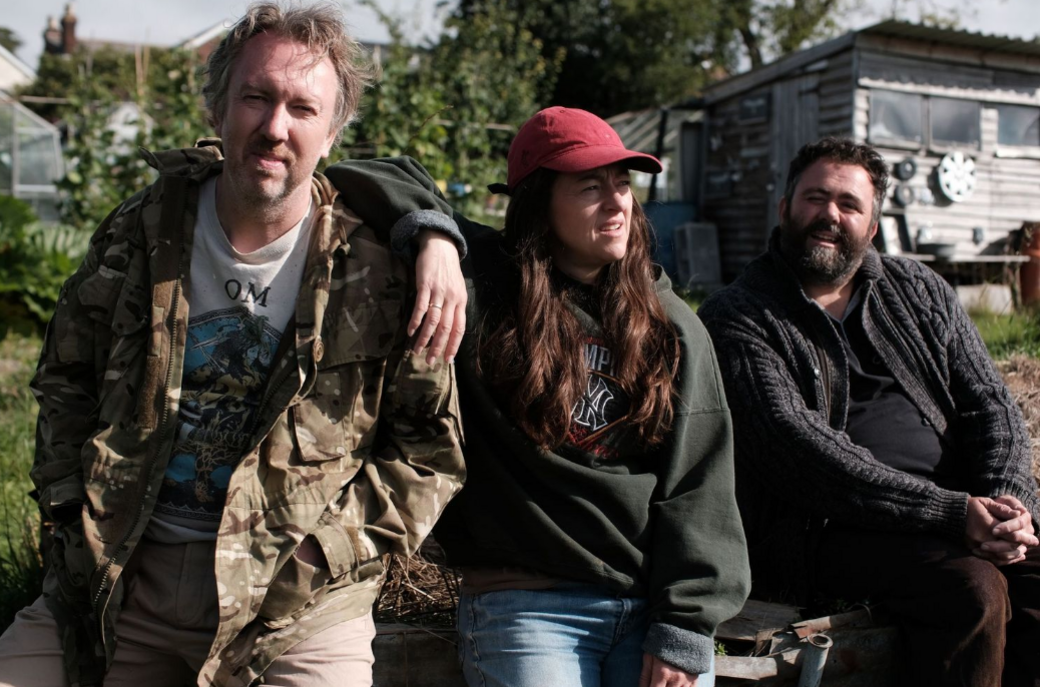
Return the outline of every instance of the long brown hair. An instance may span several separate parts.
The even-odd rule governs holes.
[[[588,374],[583,356],[585,332],[574,314],[566,307],[566,297],[553,282],[550,249],[550,200],[557,173],[543,168],[529,175],[512,194],[505,221],[504,248],[517,270],[508,276],[505,292],[499,294],[501,306],[483,326],[478,348],[479,371],[504,402],[519,427],[543,448],[555,448],[566,441],[573,408],[587,389]],[[670,428],[673,416],[673,388],[679,360],[678,334],[665,315],[654,286],[654,275],[649,253],[649,225],[639,203],[633,198],[630,235],[625,257],[603,269],[596,286],[596,295],[601,305],[603,334],[615,357],[618,381],[632,403],[629,419],[643,441],[650,445],[661,443]]]

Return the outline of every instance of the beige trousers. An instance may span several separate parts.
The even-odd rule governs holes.
[[[127,570],[130,581],[127,596],[116,627],[118,641],[114,662],[105,680],[105,687],[183,687],[196,684],[197,675],[208,654],[218,621],[212,543],[169,545],[142,541]],[[296,645],[273,662],[264,675],[264,684],[282,687],[371,687],[372,681],[374,622],[370,614],[334,626]],[[67,687],[57,626],[41,597],[17,614],[14,622],[0,638],[0,687]]]

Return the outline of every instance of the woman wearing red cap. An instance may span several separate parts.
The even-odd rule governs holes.
[[[739,612],[750,586],[745,545],[734,497],[730,418],[710,341],[692,310],[672,293],[668,278],[651,262],[649,225],[631,190],[629,170],[660,172],[656,158],[626,149],[607,122],[585,111],[556,107],[539,112],[520,129],[509,151],[507,184],[494,187],[511,195],[503,232],[482,231],[456,214],[471,246],[463,267],[471,284],[467,334],[457,367],[468,473],[467,486],[445,511],[434,533],[452,564],[463,569],[463,592],[459,610],[460,651],[467,684],[508,687],[712,685],[715,626]],[[375,225],[388,218],[418,225],[431,220],[431,213],[409,211],[441,206],[430,181],[411,160],[337,164],[325,173],[347,196],[347,203]]]

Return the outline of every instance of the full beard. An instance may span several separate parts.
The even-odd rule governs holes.
[[[859,241],[848,235],[840,226],[831,224],[825,220],[817,220],[805,226],[796,227],[788,215],[781,226],[780,243],[782,253],[802,282],[820,285],[841,285],[847,282],[858,269],[869,246],[869,238]],[[806,247],[809,235],[820,232],[830,232],[835,248],[820,246]]]

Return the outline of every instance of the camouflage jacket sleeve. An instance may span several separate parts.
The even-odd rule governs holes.
[[[410,556],[426,537],[449,500],[460,490],[465,474],[454,366],[440,361],[433,365],[409,351],[404,313],[410,311],[410,272],[401,262],[390,257],[387,244],[366,226],[354,233],[344,267],[332,270],[333,283],[350,284],[353,274],[363,274],[373,291],[347,288],[336,290],[329,302],[327,320],[322,328],[324,342],[321,365],[327,366],[317,381],[315,412],[341,417],[347,432],[360,435],[346,439],[352,459],[362,459],[358,469],[329,504],[311,534],[319,541],[334,577],[349,573],[367,578],[371,572],[357,570],[388,552]],[[327,418],[319,417],[306,424],[318,431],[332,430]],[[351,409],[327,404],[355,396],[360,385],[360,396]],[[324,445],[336,446],[335,437],[315,436],[315,450]],[[343,376],[345,367],[355,368],[357,382]],[[347,366],[337,364],[348,359],[358,361]],[[344,385],[338,396],[335,384]]]
[[[110,339],[112,311],[111,306],[121,285],[120,272],[108,265],[113,259],[113,237],[121,233],[133,202],[128,201],[106,218],[92,237],[87,255],[78,270],[64,284],[45,337],[41,357],[31,387],[40,408],[37,422],[35,454],[31,477],[39,493],[38,500],[44,514],[60,523],[71,509],[77,514],[84,499],[84,477],[80,453],[84,444],[97,430],[99,393]]]
[[[419,354],[395,352],[388,361],[388,374],[380,408],[378,448],[365,460],[359,472],[322,516],[314,533],[327,556],[331,572],[335,576],[354,571],[388,553],[410,556],[427,536],[447,503],[461,488],[465,478],[457,394],[453,366],[440,362],[430,367]]]

